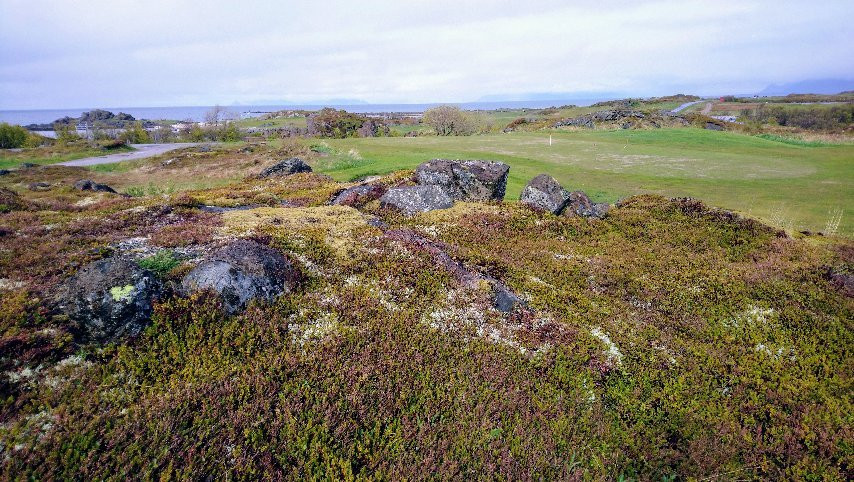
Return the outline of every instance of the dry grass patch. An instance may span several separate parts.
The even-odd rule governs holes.
[[[355,209],[347,206],[318,206],[316,207],[262,207],[253,209],[232,211],[223,213],[224,226],[222,229],[225,234],[241,236],[271,232],[287,236],[293,234],[321,235],[326,243],[337,255],[344,256],[351,249],[361,244],[359,240],[361,234],[366,233],[378,235],[381,231],[367,224],[365,216]]]

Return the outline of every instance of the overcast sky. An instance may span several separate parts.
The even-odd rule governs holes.
[[[473,101],[489,95],[511,97],[540,92],[617,92],[640,96],[676,93],[718,94],[755,92],[770,84],[822,78],[854,78],[854,0],[830,1],[563,1],[405,1],[351,1],[131,0],[77,1],[0,0],[0,109],[232,104],[272,101],[308,102],[331,99],[358,99],[372,103]]]

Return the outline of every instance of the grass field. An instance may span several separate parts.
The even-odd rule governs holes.
[[[291,126],[305,128],[306,126],[306,117],[288,117],[286,118],[274,118],[270,119],[252,118],[243,119],[238,122],[239,127],[243,128],[254,127],[267,127],[274,128],[287,126]]]
[[[399,169],[410,169],[431,158],[484,158],[507,162],[511,167],[506,199],[516,199],[524,184],[532,177],[543,172],[551,174],[569,189],[583,189],[596,200],[611,201],[637,193],[656,193],[668,196],[688,196],[702,199],[712,204],[749,215],[786,229],[822,231],[842,212],[837,234],[851,236],[854,228],[849,209],[854,199],[854,144],[805,146],[740,134],[692,129],[663,129],[659,130],[544,132],[458,137],[379,138],[327,140],[334,152],[318,161],[317,168],[338,180],[348,180],[371,174],[380,174]]]

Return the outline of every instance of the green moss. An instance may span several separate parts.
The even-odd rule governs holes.
[[[166,275],[180,264],[180,260],[176,258],[174,252],[171,250],[161,250],[153,255],[139,260],[137,264],[142,268],[155,272],[157,275],[162,277]]]

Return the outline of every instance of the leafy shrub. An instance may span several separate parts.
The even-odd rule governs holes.
[[[325,108],[307,117],[307,130],[309,135],[313,136],[335,138],[360,137],[372,137],[384,135],[388,135],[388,126],[375,119],[370,119],[364,116],[330,108]]]
[[[3,122],[5,123],[0,123],[0,148],[6,149],[22,147],[29,137],[28,131],[21,126],[13,125]]]
[[[135,121],[130,128],[126,128],[124,132],[120,135],[120,139],[127,143],[139,144],[152,143],[151,137],[148,132],[144,129],[142,123],[139,121]]]

